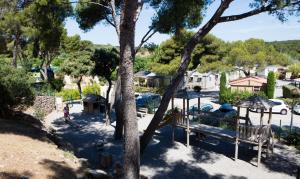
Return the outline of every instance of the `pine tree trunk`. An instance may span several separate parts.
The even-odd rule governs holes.
[[[134,91],[133,74],[133,65],[135,50],[134,42],[135,34],[135,18],[138,5],[136,0],[125,0],[123,5],[122,14],[121,13],[122,19],[120,27],[120,44],[121,64],[120,69],[121,83],[122,103],[123,109],[124,131],[124,178],[129,179],[139,179],[140,155],[140,148],[138,128],[135,99]]]
[[[12,63],[11,63],[13,67],[17,68],[17,63],[18,49],[18,38],[16,37],[15,41],[14,39],[13,52],[13,56]]]
[[[109,101],[109,95],[111,88],[112,84],[112,80],[111,82],[110,78],[106,78],[109,84],[106,94],[106,125],[110,125],[111,119],[110,108],[111,110],[110,106]]]
[[[80,77],[78,81],[76,83],[79,91],[80,97],[81,100],[82,98],[82,92],[81,85],[82,77]]]
[[[116,117],[116,124],[115,135],[114,133],[115,140],[119,140],[122,139],[123,135],[124,123],[122,116],[122,104],[121,87],[121,79],[118,71],[118,77],[114,88],[115,92],[115,97],[114,102]]]

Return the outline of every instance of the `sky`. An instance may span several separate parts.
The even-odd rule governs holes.
[[[236,21],[222,23],[215,26],[210,33],[226,41],[245,40],[251,38],[258,38],[267,41],[294,40],[300,40],[300,17],[289,17],[287,21],[283,23],[274,16],[265,13],[261,14]],[[65,25],[69,36],[77,34],[80,35],[83,40],[89,40],[96,44],[109,44],[117,46],[118,42],[116,33],[113,27],[102,23],[98,24],[91,30],[87,32],[82,31],[74,18],[67,18]],[[149,7],[144,7],[136,26],[136,37],[135,42],[137,46],[144,35],[148,30],[148,28],[151,23],[151,17],[155,16],[155,11]],[[235,0],[225,12],[224,15],[232,15],[250,11],[249,4],[250,0]],[[213,14],[217,8],[221,0],[217,0],[212,4],[210,5],[206,11],[202,24],[197,28],[199,28],[205,24]],[[169,34],[160,34],[156,33],[149,41],[158,44],[171,37]],[[197,29],[190,29],[196,31]]]

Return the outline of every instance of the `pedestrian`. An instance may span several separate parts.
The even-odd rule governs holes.
[[[71,121],[70,120],[69,111],[69,107],[67,103],[66,106],[64,108],[64,116],[65,122]]]

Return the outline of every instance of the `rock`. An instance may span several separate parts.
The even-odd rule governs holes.
[[[102,170],[98,170],[100,169],[95,170],[89,169],[87,172],[87,176],[84,178],[95,179],[112,179],[113,177],[111,175],[107,174],[108,173]]]

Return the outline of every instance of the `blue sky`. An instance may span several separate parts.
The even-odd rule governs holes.
[[[259,38],[268,41],[283,40],[300,39],[300,17],[289,17],[288,21],[283,23],[279,21],[276,17],[264,13],[241,20],[219,24],[210,32],[216,36],[226,41],[230,41],[243,40],[251,38]],[[99,24],[91,30],[87,32],[83,32],[79,27],[75,19],[69,18],[66,22],[66,28],[69,35],[79,34],[82,39],[91,41],[96,44],[107,44],[118,45],[118,42],[115,30],[110,26],[102,24]],[[147,31],[148,27],[151,23],[151,18],[155,13],[153,9],[147,7],[143,9],[136,27],[136,44],[138,44],[143,36]],[[226,11],[224,15],[229,15],[241,13],[250,10],[248,5],[250,0],[235,0]],[[218,6],[219,1],[217,0],[207,9],[206,15],[203,21],[202,25],[209,19]],[[170,37],[168,34],[156,34],[148,41],[158,44]]]

